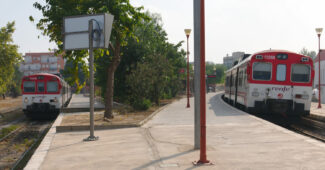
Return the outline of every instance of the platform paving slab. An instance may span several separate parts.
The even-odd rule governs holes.
[[[180,100],[171,104],[162,110],[148,122],[139,128],[132,128],[95,131],[95,135],[100,137],[98,141],[88,142],[84,142],[81,140],[89,136],[89,132],[78,132],[56,133],[47,152],[46,156],[43,161],[39,163],[39,169],[152,169],[217,169],[228,170],[238,169],[249,170],[268,169],[272,170],[277,169],[294,170],[298,169],[307,170],[323,170],[325,166],[325,144],[316,140],[293,132],[233,108],[226,104],[221,99],[221,94],[213,93],[207,94],[207,157],[215,165],[194,167],[192,162],[199,159],[199,150],[193,150],[194,141],[193,108],[185,109],[186,103],[186,99]],[[193,98],[191,98],[192,105],[193,107]]]

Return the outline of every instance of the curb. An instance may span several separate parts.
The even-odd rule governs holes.
[[[139,127],[143,125],[150,120],[158,113],[162,110],[169,106],[170,104],[174,103],[174,101],[170,103],[165,105],[165,106],[159,108],[151,114],[146,118],[145,119],[138,123]]]
[[[88,125],[84,125],[86,126],[79,125],[81,126],[56,126],[56,132],[58,133],[67,132],[82,131],[86,131],[90,130],[90,126]],[[95,125],[94,128],[96,130],[106,130],[113,129],[130,128],[139,127],[139,125],[137,124],[124,124],[126,125],[120,124],[122,125]]]
[[[84,112],[89,112],[90,110],[90,108],[65,108],[61,111],[65,113],[69,113]],[[101,111],[105,110],[105,108],[94,108],[94,111]]]

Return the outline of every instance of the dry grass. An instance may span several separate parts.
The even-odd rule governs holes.
[[[4,111],[9,110],[13,108],[21,107],[22,105],[22,97],[20,96],[16,98],[5,97],[7,98],[4,100],[3,101],[1,97],[0,104],[0,113]]]
[[[145,119],[154,112],[161,107],[172,102],[181,98],[182,97],[178,97],[171,99],[167,99],[161,100],[161,104],[160,107],[156,106],[152,106],[152,107],[145,111],[135,111],[130,109],[120,108],[118,110],[114,110],[115,115],[113,119],[108,120],[104,118],[104,112],[102,111],[99,112],[95,112],[94,119],[94,124],[98,126],[113,125],[132,125],[140,123],[141,121]],[[79,113],[81,114],[76,114],[68,115],[64,116],[60,126],[81,126],[85,125],[85,126],[89,125],[89,120],[90,118],[89,113]]]
[[[99,112],[95,112],[94,117],[94,121],[95,125],[119,125],[136,124],[142,121],[143,120],[157,109],[159,108],[157,107],[152,107],[146,111],[142,111],[132,112],[122,114],[118,114],[114,116],[114,119],[109,119],[111,120],[104,119],[104,113],[103,111]],[[89,120],[90,118],[89,113],[80,113],[82,114],[78,114],[68,115],[64,116],[62,122],[61,121],[61,126],[76,126],[89,125]]]

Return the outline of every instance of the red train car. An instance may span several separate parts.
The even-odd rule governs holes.
[[[70,100],[72,95],[71,92],[70,87],[63,79],[56,75],[45,73],[41,73],[23,77],[21,87],[22,90],[23,110],[27,117],[32,117],[35,115],[51,116],[55,116],[60,113],[60,110],[66,105],[67,105]]]
[[[273,113],[278,113],[297,116],[300,115],[307,115],[310,113],[310,109],[312,94],[312,86],[314,75],[314,71],[312,58],[288,51],[280,50],[267,50],[251,55],[230,69],[226,71],[225,92],[224,96],[227,102],[252,112],[264,112],[269,111]]]

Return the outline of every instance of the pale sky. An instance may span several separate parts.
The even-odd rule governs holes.
[[[206,60],[218,63],[222,63],[222,59],[225,55],[237,51],[242,51],[248,53],[253,53],[267,49],[283,49],[298,52],[304,47],[310,50],[318,50],[318,41],[315,29],[317,27],[325,27],[325,0],[205,0],[206,6]],[[14,34],[14,43],[19,45],[19,52],[23,54],[27,52],[46,52],[50,48],[56,48],[55,43],[50,43],[48,38],[41,35],[39,31],[35,28],[35,23],[31,23],[28,18],[31,14],[36,20],[41,17],[41,13],[35,9],[32,5],[35,0],[0,0],[0,27],[5,26],[7,22],[16,20],[16,31]],[[176,43],[186,39],[184,29],[189,28],[193,29],[193,0],[129,0],[136,6],[142,6],[151,12],[158,13],[162,16],[164,27],[167,33],[170,43]],[[190,37],[190,61],[193,61],[193,31]],[[321,44],[325,40],[324,36],[321,36]],[[182,48],[186,49],[186,43],[184,43]],[[325,44],[320,46],[324,48]],[[36,37],[40,35],[40,39]]]

